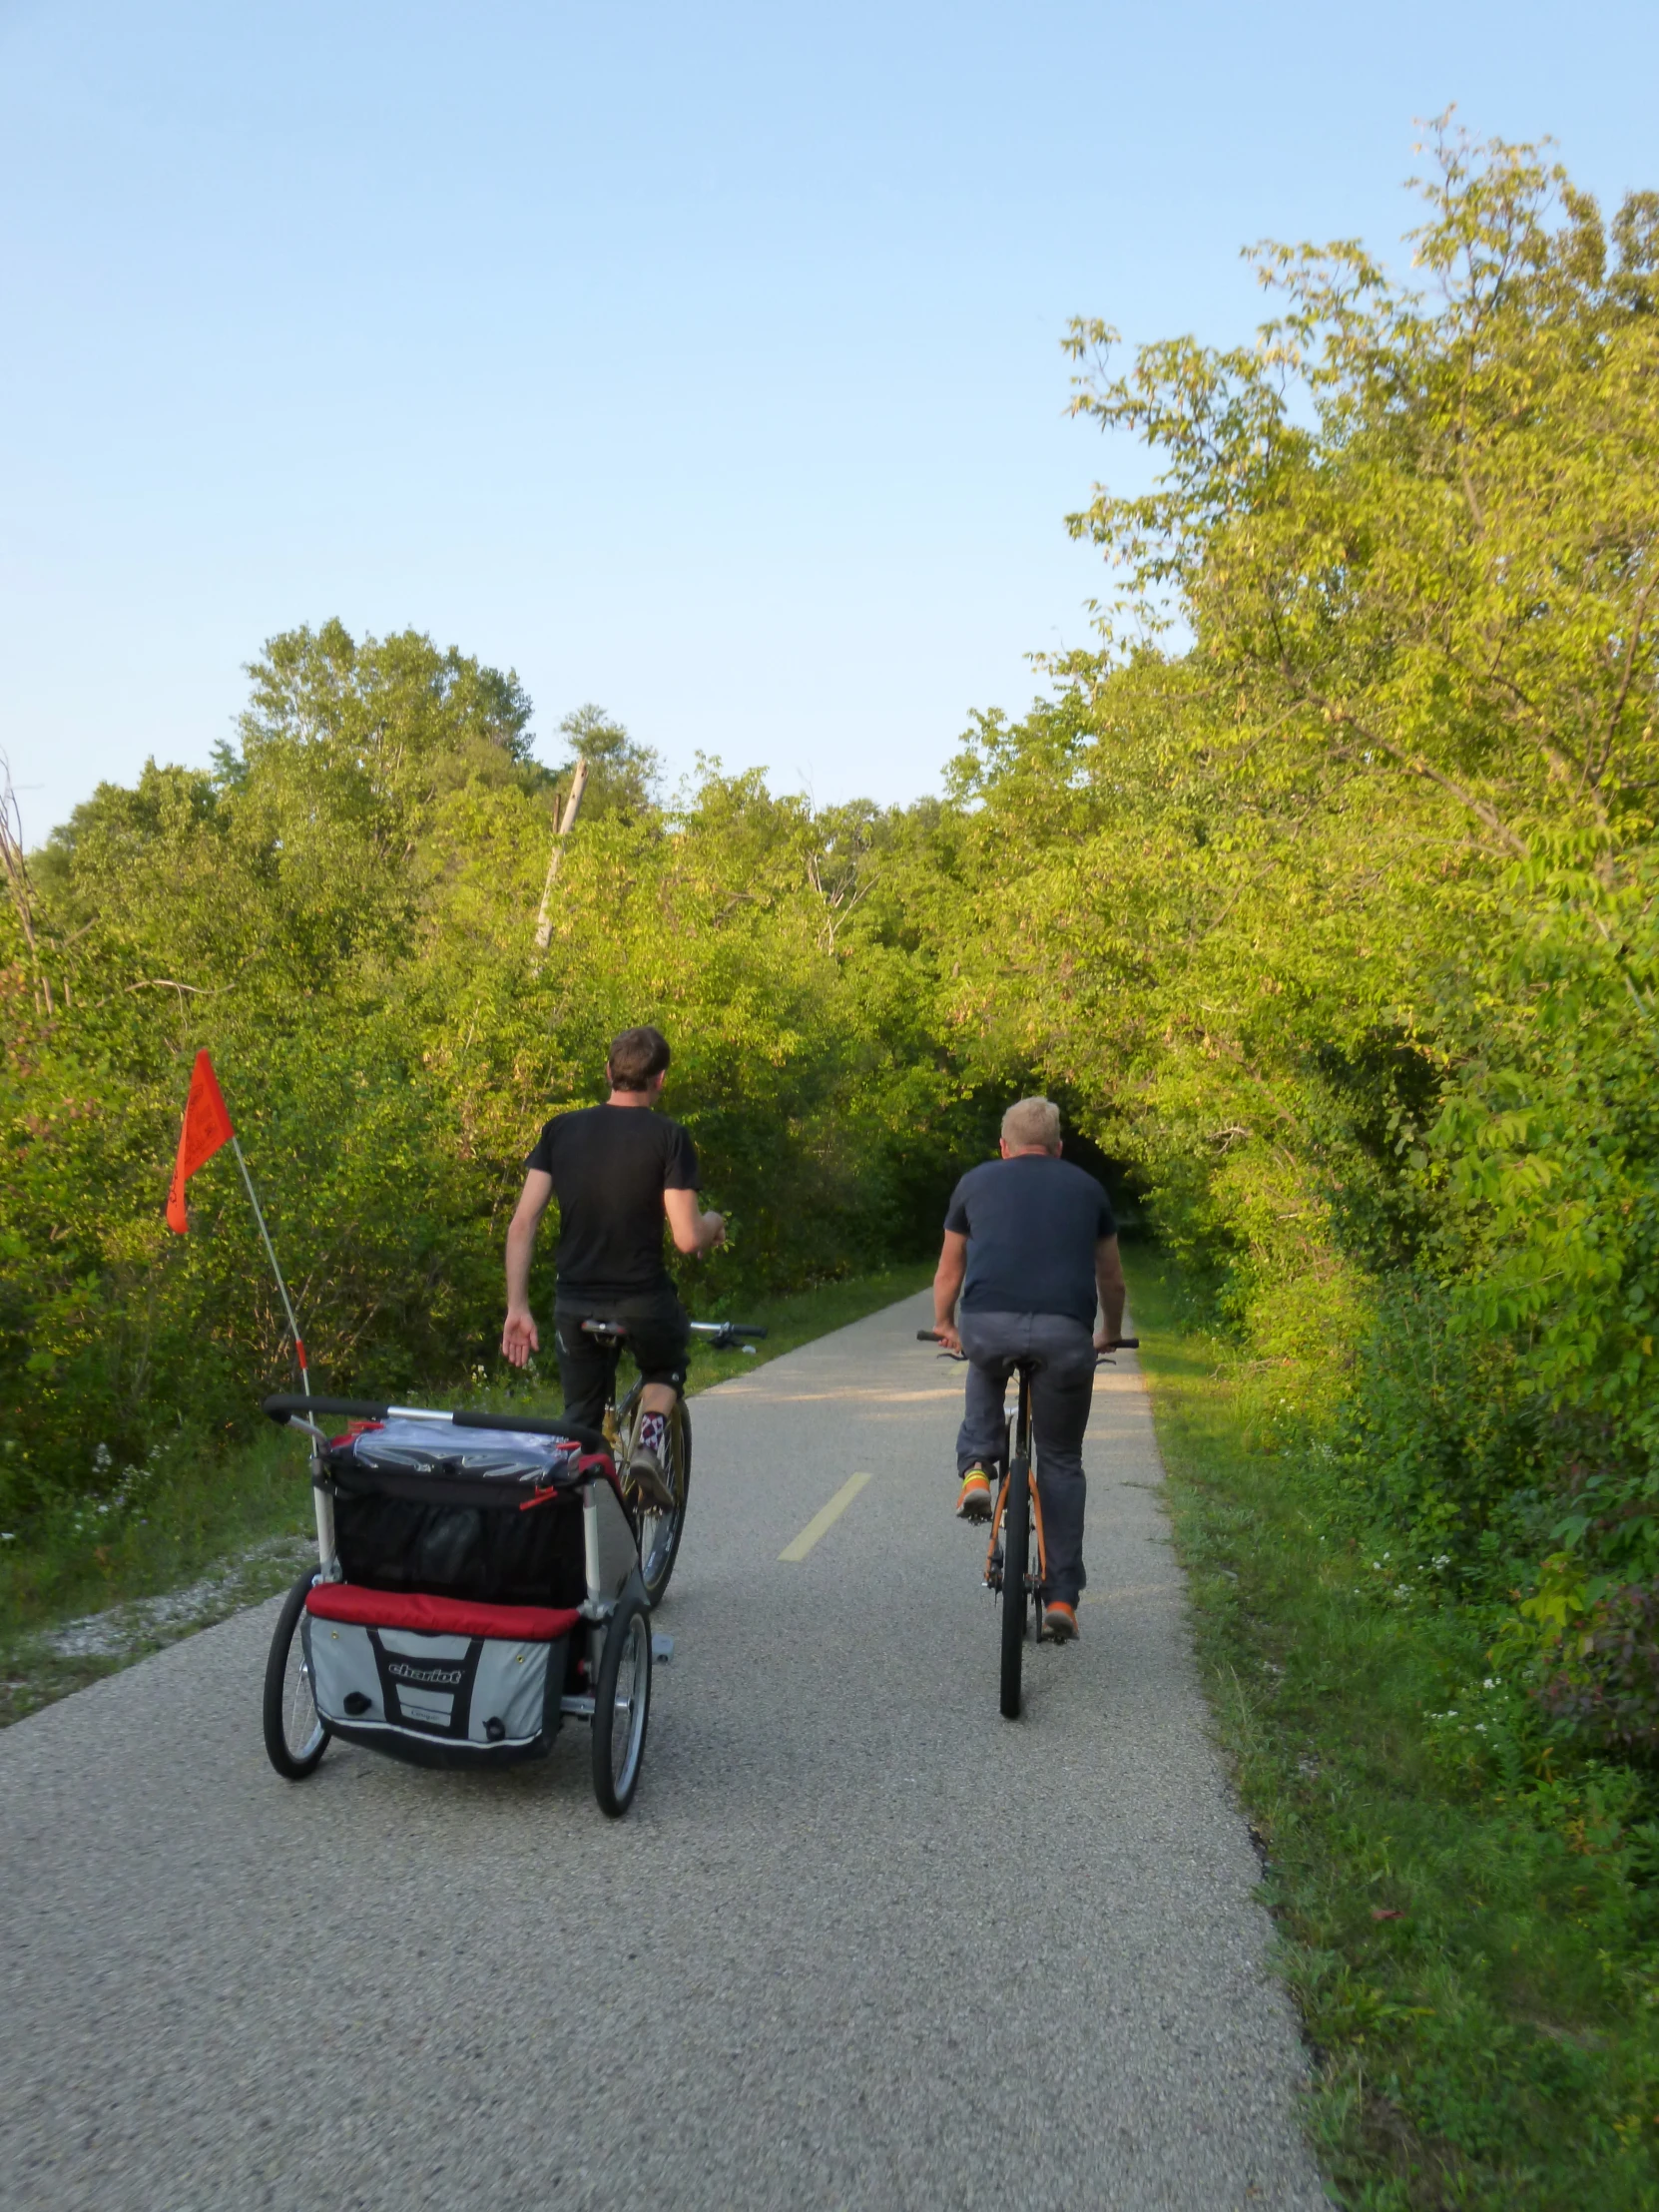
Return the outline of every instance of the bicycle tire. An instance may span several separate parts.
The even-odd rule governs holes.
[[[1018,1719],[1021,1711],[1021,1681],[1026,1618],[1029,1535],[1029,1472],[1026,1462],[1016,1458],[1010,1463],[1003,1531],[1000,1711],[1004,1719]]]
[[[307,1594],[317,1575],[313,1565],[298,1578],[285,1597],[269,1651],[263,1698],[264,1739],[272,1766],[284,1779],[296,1782],[310,1776],[320,1761],[331,1733],[317,1715],[303,1658],[296,1671],[292,1662]],[[310,1719],[308,1727],[303,1717],[307,1698]]]

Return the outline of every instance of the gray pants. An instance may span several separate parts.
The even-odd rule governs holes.
[[[972,1312],[957,1317],[962,1349],[971,1363],[957,1450],[959,1473],[976,1462],[994,1462],[1005,1449],[1005,1386],[1017,1361],[1028,1358],[1037,1363],[1032,1384],[1033,1421],[1047,1569],[1045,1596],[1074,1605],[1087,1581],[1081,1553],[1087,1488],[1080,1450],[1091,1407],[1096,1358],[1091,1330],[1068,1316]]]

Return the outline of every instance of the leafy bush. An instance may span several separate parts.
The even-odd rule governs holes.
[[[648,757],[594,711],[571,719],[566,735],[596,751],[596,806],[571,837],[545,953],[532,940],[560,792],[529,755],[529,705],[515,681],[415,635],[357,642],[333,624],[275,639],[254,671],[252,708],[211,776],[149,766],[133,790],[104,786],[15,880],[0,922],[0,1135],[10,1167],[0,1192],[0,1511],[7,1528],[88,1497],[110,1506],[159,1450],[234,1432],[288,1370],[283,1324],[233,1161],[224,1153],[191,1184],[193,1233],[174,1239],[161,1215],[192,1057],[211,1047],[281,1253],[316,1370],[330,1387],[431,1388],[492,1358],[499,1319],[501,1244],[526,1153],[547,1114],[600,1096],[605,1042],[625,1024],[655,1018],[676,1044],[670,1105],[695,1132],[711,1194],[733,1217],[732,1248],[683,1278],[705,1309],[852,1273],[925,1242],[979,1109],[932,1043],[928,955],[900,942],[877,894],[911,828],[870,808],[824,814],[712,767],[671,811],[650,802]]]

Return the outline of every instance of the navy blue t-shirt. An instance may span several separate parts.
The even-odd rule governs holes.
[[[1096,1312],[1095,1250],[1099,1240],[1116,1235],[1116,1224],[1104,1188],[1084,1170],[1050,1154],[1028,1154],[983,1163],[963,1176],[952,1195],[944,1225],[947,1231],[968,1237],[966,1275],[959,1305],[964,1312],[1067,1315],[1092,1328]]]

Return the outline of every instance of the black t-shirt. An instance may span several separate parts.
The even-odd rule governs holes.
[[[558,1293],[608,1299],[662,1289],[669,1281],[663,1257],[664,1190],[699,1189],[696,1149],[685,1129],[652,1109],[601,1105],[557,1115],[546,1124],[525,1166],[551,1176],[561,1215],[556,1265]]]
[[[984,1163],[963,1175],[952,1196],[945,1220],[946,1231],[968,1236],[967,1265],[960,1305],[964,1312],[1067,1315],[1092,1328],[1096,1311],[1095,1252],[1098,1241],[1116,1234],[1116,1224],[1104,1189],[1087,1171],[1052,1155],[1029,1154]]]

